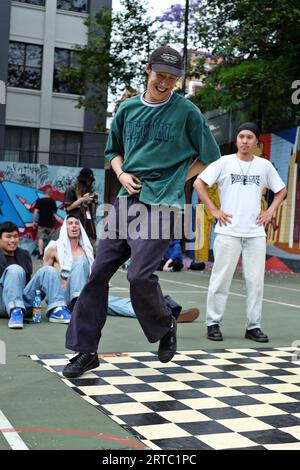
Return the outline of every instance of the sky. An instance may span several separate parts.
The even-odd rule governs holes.
[[[185,4],[185,0],[148,0],[149,8],[149,12],[153,18],[154,18],[169,9],[172,5],[180,3]],[[115,100],[114,96],[109,93],[108,111],[111,112],[113,111],[115,104]],[[121,9],[120,0],[112,0],[112,5],[113,11],[117,11]],[[111,126],[110,125],[111,119],[110,117],[107,121],[107,127]]]
[[[184,3],[183,0],[148,0],[149,6],[149,12],[152,12],[151,16],[153,16],[153,18],[167,10],[171,5],[179,3]],[[112,0],[113,10],[116,10],[120,8],[120,4],[119,0]]]

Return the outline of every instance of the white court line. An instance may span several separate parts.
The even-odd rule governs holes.
[[[168,288],[168,294],[171,293],[179,293],[186,294],[191,293],[200,294],[205,292],[199,292],[199,290],[181,290],[183,291],[177,290],[169,290]],[[113,293],[117,292],[124,293],[124,291],[129,292],[129,288],[120,288],[122,289],[115,288],[113,291]]]
[[[272,285],[272,284],[265,283],[264,285],[265,287],[269,287],[281,289],[290,291],[299,292],[300,294],[300,289],[293,288],[276,285]],[[233,281],[236,282],[240,282],[244,283],[246,281],[239,279],[237,279],[233,278]],[[198,273],[194,272],[189,272],[189,274],[195,275],[199,275]],[[205,274],[209,274],[210,276],[210,273],[203,273]],[[206,277],[208,277],[207,275]]]
[[[263,298],[263,301],[269,303],[286,306],[294,308],[300,309],[300,305],[291,304],[283,302],[276,301],[269,299]],[[208,288],[204,286],[199,285],[199,286],[192,284],[188,283],[184,283],[176,281],[169,280],[161,278],[160,277],[160,282],[163,281],[167,282],[172,283],[189,286],[190,287],[196,287],[207,290],[208,292]],[[242,294],[234,293],[236,292],[229,291],[229,294],[234,296],[246,298],[246,295]]]
[[[130,289],[127,287],[112,287],[114,286],[110,287],[110,291],[120,291],[118,292],[123,291],[127,291]]]
[[[207,292],[208,288],[205,286],[198,285],[194,284],[181,282],[172,280],[168,280],[163,278],[160,278],[160,282],[166,282],[179,285],[184,285],[189,287],[193,287],[203,289]],[[300,309],[300,305],[291,304],[283,302],[276,301],[269,299],[263,298],[263,301],[267,303],[271,303],[284,306]],[[234,293],[236,292],[229,291],[229,294],[233,296],[241,297],[246,298],[246,295],[242,294]],[[120,272],[125,273],[127,272],[119,269]]]
[[[265,287],[272,287],[278,289],[282,289],[290,291],[299,292],[300,294],[300,289],[291,288],[287,287],[280,286],[268,284],[264,284]]]
[[[293,288],[287,287],[277,285],[267,284],[269,283],[264,283],[264,287],[271,287],[273,288],[286,290],[290,291],[299,292],[300,294],[300,289]],[[234,281],[241,282],[245,283],[245,280],[238,279],[234,279]]]
[[[2,432],[3,436],[6,440],[10,446],[12,450],[29,450],[28,448],[17,432],[14,432],[14,428],[8,420],[1,410],[0,411],[0,429],[7,429],[7,430],[11,429],[13,431],[6,432]]]

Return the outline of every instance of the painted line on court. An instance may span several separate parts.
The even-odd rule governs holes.
[[[279,289],[291,291],[295,292],[299,292],[300,294],[300,289],[293,288],[282,286],[276,285],[265,283],[264,282],[264,287],[269,287]],[[239,279],[234,279],[235,282],[245,283],[245,280]]]
[[[194,284],[176,281],[163,278],[159,278],[160,283],[161,282],[165,282],[174,284],[178,285],[182,285],[190,287],[194,287],[196,288],[205,290],[206,292],[208,291],[208,287]],[[275,304],[289,307],[293,308],[300,309],[300,305],[291,304],[283,302],[276,301],[269,299],[263,298],[263,301],[267,303],[271,303]],[[246,294],[241,294],[230,291],[229,290],[229,295],[235,296],[238,297],[246,298]],[[120,270],[119,271],[119,272],[126,273],[126,271]]]
[[[118,286],[114,287],[112,286],[111,288],[110,286],[110,291],[126,291],[129,289],[126,287],[116,287]]]
[[[185,294],[194,293],[199,294],[199,290],[168,290],[168,294],[171,293],[180,293]],[[117,290],[114,290],[114,292],[118,292],[118,293],[120,292],[121,293],[125,291],[123,289],[119,291],[119,290],[115,289]],[[126,288],[127,292],[129,292],[129,288]]]
[[[145,450],[149,448],[147,446],[139,442],[132,441],[129,439],[107,434],[97,432],[93,431],[86,431],[73,429],[51,428],[12,428],[10,424],[7,420],[5,424],[10,426],[2,428],[3,424],[0,419],[0,432],[3,433],[4,437],[8,440],[7,434],[16,434],[21,441],[24,447],[13,447],[11,443],[10,444],[13,450],[29,450],[21,439],[16,433],[40,433],[61,434],[78,436],[85,437],[93,437],[97,439],[103,440],[107,440],[113,442],[126,445],[134,449],[141,450]]]
[[[265,283],[264,286],[279,289],[291,291],[300,293],[300,289],[276,285]],[[237,282],[244,283],[246,282],[242,279],[235,279],[234,277],[233,282]],[[199,274],[195,272],[189,272],[189,274],[195,275],[199,276]],[[202,274],[207,274],[207,279],[210,275],[210,273],[204,273]]]
[[[276,285],[268,284],[264,284],[265,287],[270,287],[278,289],[289,290],[287,291],[299,292],[300,294],[300,289],[285,287]]]
[[[24,442],[18,434],[18,431],[14,428],[1,410],[0,411],[0,431],[10,446],[12,450],[29,450],[25,443]]]
[[[197,287],[206,291],[208,291],[208,288],[204,286],[187,283],[160,278],[160,282],[166,282],[175,284],[184,285],[191,287]],[[291,304],[283,302],[276,301],[269,299],[263,298],[263,301],[269,303],[285,306],[293,308],[300,309],[300,305]],[[245,298],[246,298],[246,294],[241,294],[230,291],[229,290],[229,295]]]

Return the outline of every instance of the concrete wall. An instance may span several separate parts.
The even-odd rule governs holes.
[[[0,74],[1,90],[0,113],[0,159],[1,157],[1,148],[3,147],[4,139],[5,121],[6,107],[4,98],[5,92],[5,86],[7,79],[8,57],[9,34],[10,16],[10,10],[11,4],[10,0],[1,0],[0,5],[0,42],[1,46],[0,51]]]

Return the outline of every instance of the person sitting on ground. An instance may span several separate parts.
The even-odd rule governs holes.
[[[0,224],[0,317],[9,317],[8,327],[14,329],[22,329],[24,316],[30,316],[36,289],[41,291],[42,299],[46,300],[47,306],[46,313],[50,322],[61,323],[69,323],[71,314],[67,308],[65,303],[63,291],[61,287],[60,280],[56,270],[49,266],[40,268],[32,278],[32,260],[28,251],[18,247],[19,241],[19,234],[18,227],[10,221]]]
[[[93,248],[85,231],[79,219],[73,215],[67,215],[61,228],[58,240],[50,242],[45,249],[43,261],[45,266],[54,266],[60,274],[65,294],[65,300],[71,311],[81,291],[85,285],[88,279],[94,259],[93,254]]]
[[[54,216],[57,211],[57,207],[55,202],[53,198],[53,192],[51,188],[47,188],[45,191],[45,197],[39,198],[35,203],[33,215],[33,223],[35,228],[37,228],[38,245],[38,249],[39,253],[38,258],[41,259],[43,258],[44,246],[44,239],[46,240],[46,244],[52,239],[54,238],[55,230],[55,220]]]
[[[166,251],[163,256],[163,258],[160,263],[158,270],[166,272],[170,271],[170,270],[178,272],[183,268],[183,258],[181,245],[179,239],[173,239],[170,243]]]
[[[76,217],[69,215],[66,218],[62,226],[59,237],[57,241],[51,241],[45,250],[44,263],[47,266],[55,266],[60,273],[62,280],[65,285],[65,300],[72,311],[78,296],[85,285],[88,281],[93,260],[93,250],[86,233],[81,223]],[[108,300],[107,315],[116,315],[137,318],[130,299],[126,298],[109,295]],[[190,322],[196,319],[199,315],[199,310],[195,308],[184,310],[172,299],[168,296],[164,296],[166,301],[176,314],[177,323]]]

